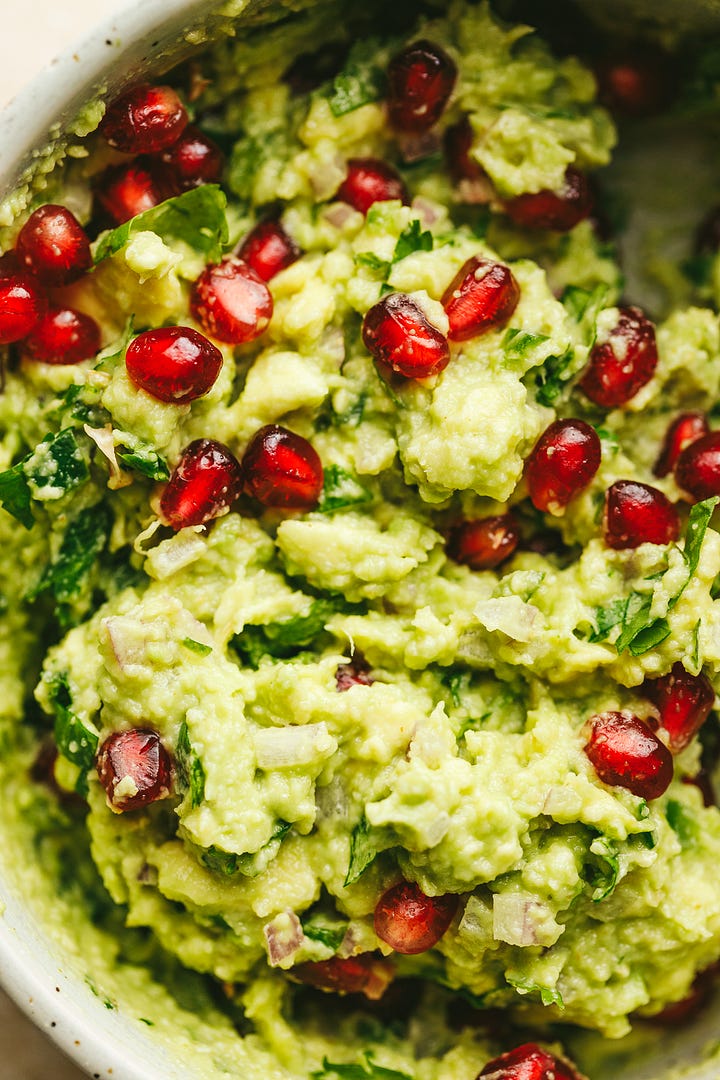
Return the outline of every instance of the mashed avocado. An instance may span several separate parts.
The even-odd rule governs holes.
[[[321,3],[278,27],[222,42],[174,79],[198,124],[226,151],[221,181],[193,187],[106,229],[91,194],[128,159],[95,132],[55,186],[93,236],[93,269],[51,297],[96,319],[102,330],[101,350],[77,364],[42,362],[19,343],[8,346],[0,405],[1,670],[0,761],[13,843],[33,845],[55,890],[55,933],[86,911],[93,925],[80,946],[99,993],[173,1041],[182,1027],[194,1076],[471,1080],[505,1044],[485,1035],[497,1006],[534,1031],[557,1021],[623,1037],[632,1023],[688,996],[697,975],[720,959],[720,815],[695,782],[712,749],[716,719],[672,752],[673,779],[658,793],[600,772],[589,751],[593,717],[636,717],[670,760],[652,684],[681,669],[704,686],[720,686],[720,538],[711,521],[716,499],[696,497],[655,466],[671,420],[686,412],[714,415],[720,389],[720,325],[710,305],[675,309],[656,325],[657,363],[627,400],[604,406],[585,393],[587,369],[628,311],[617,254],[585,212],[573,227],[539,228],[520,221],[517,200],[562,192],[564,183],[609,163],[617,135],[590,71],[574,58],[557,59],[529,26],[502,24],[485,4],[453,6],[379,39],[336,4]],[[242,343],[211,334],[195,300],[197,280],[269,216],[293,242],[293,258],[269,280],[273,311],[266,329]],[[182,404],[159,397],[130,377],[132,348],[145,332],[173,325],[200,329],[220,349],[221,370],[208,392]],[[448,102],[423,139],[388,123],[386,73],[392,58],[417,41],[436,45],[457,71]],[[443,370],[416,379],[388,371],[368,347],[367,312],[400,293],[451,350]],[[252,488],[246,448],[271,424],[308,442],[321,461],[321,491],[305,505],[281,507]],[[242,488],[201,523],[173,523],[167,497],[190,445],[211,438],[242,462]],[[526,464],[552,423],[580,420],[599,446],[600,466],[564,500],[539,500]],[[510,268],[519,296],[508,315],[464,339],[453,334],[448,288],[472,259]],[[378,924],[379,902],[404,881],[449,915],[446,929],[422,950],[393,948]],[[605,493],[623,480],[650,486],[674,516],[667,538],[611,543]],[[169,762],[166,782],[145,799],[140,768],[103,766],[103,748],[130,732],[151,732]],[[391,162],[408,196],[374,201],[365,212],[337,195],[353,161]],[[465,522],[511,519],[516,544],[498,563],[479,568],[452,539]],[[452,175],[452,138],[467,132],[466,176]],[[326,57],[313,87],[301,86],[309,54]],[[5,234],[10,249],[27,214]]]

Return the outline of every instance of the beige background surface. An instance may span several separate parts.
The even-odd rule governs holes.
[[[96,24],[103,22],[119,9],[131,4],[134,0],[24,0],[20,3],[0,0],[3,22],[0,38],[0,109],[26,83],[58,54],[78,41]],[[0,1080],[82,1080],[84,1075],[76,1068],[19,1012],[11,1001],[0,990]]]

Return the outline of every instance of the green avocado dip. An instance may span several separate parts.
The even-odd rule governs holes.
[[[503,23],[485,4],[455,4],[372,37],[370,22],[325,2],[273,26],[228,38],[167,78],[176,92],[142,86],[108,107],[104,120],[5,229],[0,304],[4,380],[0,401],[0,594],[2,838],[37,908],[103,999],[177,1048],[196,1077],[474,1080],[491,1060],[532,1039],[563,1079],[576,1080],[554,1023],[616,1039],[689,995],[720,956],[720,817],[706,787],[718,730],[712,710],[720,677],[720,539],[712,520],[720,482],[712,425],[720,397],[719,262],[706,249],[661,319],[625,295],[617,247],[603,236],[592,175],[610,163],[617,132],[590,69],[573,57],[558,58],[529,26]],[[28,332],[12,330],[11,286],[39,309]],[[43,213],[63,225],[49,253]],[[518,1076],[502,1058],[492,1076]],[[144,94],[146,114],[127,119]]]

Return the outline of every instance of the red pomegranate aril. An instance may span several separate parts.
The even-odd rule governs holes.
[[[191,293],[190,304],[192,313],[208,334],[220,341],[232,344],[242,344],[255,339],[265,331],[270,322],[273,311],[273,300],[267,285],[251,266],[235,256],[229,256],[219,263],[209,265],[195,282]]]
[[[178,405],[190,403],[208,392],[214,384],[222,368],[223,358],[219,349],[195,329],[182,326],[171,326],[147,331],[137,336],[127,347],[125,361],[128,374],[133,383],[159,401]]]
[[[703,674],[691,675],[685,669],[679,660],[673,666],[669,674],[656,679],[646,680],[642,689],[659,711],[661,725],[667,733],[670,750],[677,754],[688,745],[707,719],[715,700],[715,694],[709,679]]]
[[[618,55],[604,57],[594,66],[598,85],[598,99],[616,115],[636,117],[650,115],[662,109],[672,97],[674,86],[670,57],[646,43],[641,51],[628,51]]]
[[[93,264],[88,236],[73,214],[65,207],[53,204],[46,204],[33,212],[18,234],[15,250],[20,263],[44,285],[59,286],[68,284],[78,279]]]
[[[0,278],[0,345],[12,343],[23,339],[37,326],[47,309],[47,300],[36,281],[27,274],[23,273]]]
[[[566,171],[563,187],[559,192],[545,189],[538,192],[519,195],[504,202],[505,211],[514,223],[523,228],[549,230],[561,232],[569,231],[590,215],[593,208],[593,200],[590,185],[586,175],[571,166]]]
[[[109,145],[120,151],[133,154],[154,153],[165,149],[177,140],[187,125],[188,119],[186,111],[176,92],[168,86],[152,86],[148,84],[140,84],[127,91],[110,103],[98,129]]]
[[[157,732],[150,729],[129,729],[113,733],[104,740],[97,754],[97,771],[100,781],[106,792],[108,804],[112,810],[118,813],[134,810],[164,798],[170,794],[172,779],[172,765],[170,757]]]
[[[448,338],[452,341],[463,341],[481,335],[506,323],[516,308],[520,298],[520,289],[509,267],[477,255],[468,260],[461,268],[444,293],[441,301],[449,320]]]
[[[172,527],[177,530],[190,526],[201,525],[216,517],[232,505],[242,491],[242,473],[238,461],[225,445],[212,439],[202,439],[194,441],[187,446],[166,485],[160,500],[161,517]]]
[[[334,197],[347,203],[362,214],[366,214],[373,204],[380,201],[399,200],[405,204],[409,201],[408,192],[402,179],[393,167],[381,160],[370,158],[350,159],[347,164],[348,171],[345,179]]]
[[[339,692],[344,692],[356,685],[368,686],[373,684],[374,680],[371,675],[369,666],[363,657],[356,653],[350,663],[338,665],[335,673],[336,687]]]
[[[403,881],[387,890],[377,903],[374,914],[374,926],[376,935],[397,952],[407,955],[415,955],[434,947],[447,930],[457,910],[459,899],[455,893],[434,897],[426,896],[415,883]]]
[[[680,454],[676,463],[674,474],[678,486],[691,494],[695,499],[700,500],[716,495],[720,495],[720,431],[713,431],[688,445]]]
[[[526,1043],[489,1061],[480,1072],[476,1080],[486,1077],[490,1080],[586,1080],[567,1059],[558,1057],[541,1048],[537,1044]]]
[[[104,170],[95,181],[93,186],[95,201],[102,216],[103,212],[114,226],[121,225],[138,215],[157,206],[172,192],[168,190],[166,178],[161,175],[157,162],[142,158],[126,165],[112,166]]]
[[[639,547],[641,543],[668,544],[677,539],[680,532],[680,520],[676,508],[662,492],[652,486],[633,481],[620,480],[614,483],[606,492],[604,520],[604,538],[607,545],[617,550]]]
[[[321,460],[312,446],[305,438],[278,425],[271,424],[260,429],[250,439],[242,459],[245,492],[266,506],[291,510],[310,510],[317,505],[322,491],[324,478]]]
[[[610,711],[593,716],[590,721],[590,737],[584,749],[600,780],[609,785],[624,787],[637,796],[649,800],[657,798],[664,793],[673,778],[673,761],[671,752],[644,721],[629,713]]]
[[[618,319],[607,340],[594,345],[591,351],[588,364],[579,385],[589,399],[601,407],[612,408],[624,405],[651,379],[657,365],[658,357],[654,326],[637,307],[620,308]]]
[[[68,308],[53,308],[43,317],[23,342],[23,353],[34,360],[51,364],[76,364],[97,355],[101,342],[101,332],[97,323],[90,315]]]
[[[364,345],[378,362],[393,372],[406,378],[422,379],[435,375],[444,370],[450,359],[448,341],[428,320],[419,305],[410,297],[401,293],[393,293],[384,297],[369,310],[363,319],[362,334]]]
[[[444,149],[450,175],[454,183],[458,184],[463,180],[476,180],[486,177],[485,172],[478,162],[469,154],[473,143],[473,130],[468,117],[466,115],[461,121],[447,128],[444,139]]]
[[[302,254],[301,249],[287,233],[279,222],[271,220],[258,223],[241,244],[238,254],[255,272],[265,282],[270,281],[275,275],[295,262]]]
[[[188,125],[178,139],[161,153],[161,160],[168,170],[170,182],[180,191],[192,189],[200,185],[220,181],[224,160],[223,154],[218,145],[195,126]]]
[[[426,40],[415,41],[392,59],[388,67],[388,83],[387,106],[390,123],[397,130],[409,132],[422,132],[432,127],[442,114],[452,93],[457,77],[457,66],[442,48]]]
[[[601,443],[597,432],[586,422],[576,419],[566,419],[553,422],[540,437],[527,460],[525,474],[530,497],[537,510],[554,512],[567,505],[571,499],[590,483],[599,468],[601,457]]]
[[[493,569],[509,558],[517,548],[520,538],[520,533],[516,522],[510,513],[462,522],[450,530],[446,547],[448,555],[455,561],[476,570]]]
[[[9,249],[0,256],[0,280],[21,275],[25,272],[24,271],[16,252],[14,249]]]
[[[704,807],[714,806],[718,805],[717,799],[714,787],[712,774],[702,766],[699,771],[693,776],[686,776],[682,778],[682,782],[695,787],[700,791],[702,798]]]
[[[333,957],[324,961],[305,963],[291,969],[294,977],[307,984],[320,989],[344,994],[361,993],[370,1000],[380,1000],[393,979],[394,971],[391,964],[371,953],[364,953],[357,956],[345,958]]]
[[[686,447],[708,433],[709,428],[705,414],[698,412],[688,412],[681,414],[674,419],[668,427],[662,449],[653,470],[655,476],[663,477],[669,474],[674,468],[680,454]]]

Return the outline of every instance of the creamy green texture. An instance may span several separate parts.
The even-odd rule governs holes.
[[[616,479],[638,479],[682,500],[672,476],[659,480],[651,472],[670,418],[681,410],[714,408],[720,389],[720,329],[710,306],[675,310],[657,329],[660,362],[653,378],[622,409],[600,410],[573,387],[593,344],[612,328],[621,291],[620,267],[586,220],[566,235],[524,232],[510,225],[497,199],[559,186],[569,164],[586,171],[608,164],[616,135],[589,73],[576,59],[556,60],[528,27],[504,27],[482,6],[457,5],[389,42],[360,39],[339,75],[309,95],[294,95],[281,77],[292,57],[345,37],[338,6],[324,4],[259,38],[222,42],[200,65],[212,79],[193,104],[198,120],[230,149],[222,186],[197,189],[98,240],[95,270],[72,289],[72,303],[102,318],[105,345],[98,359],[75,366],[11,363],[0,400],[1,538],[0,726],[11,833],[34,840],[59,884],[63,912],[87,905],[99,929],[84,941],[98,990],[120,966],[120,1008],[141,1010],[169,1040],[183,1027],[198,1076],[343,1077],[330,1063],[362,1063],[369,1077],[472,1080],[494,1051],[476,1026],[451,1022],[458,1008],[505,1007],[524,1023],[559,1021],[622,1037],[633,1015],[654,1013],[687,994],[697,973],[720,957],[720,816],[692,783],[702,750],[697,741],[675,759],[675,780],[652,803],[601,782],[583,749],[588,718],[606,710],[650,711],[639,685],[681,661],[690,673],[720,674],[720,537],[698,510],[699,535],[671,544],[612,551],[601,538],[603,493]],[[268,203],[280,207],[283,225],[305,254],[270,282],[275,311],[267,332],[249,347],[222,346],[224,367],[211,392],[191,405],[163,404],[131,384],[123,360],[129,339],[147,327],[190,323],[188,288],[203,267],[242,238]],[[156,518],[159,488],[190,441],[211,436],[240,454],[255,431],[277,421],[311,440],[324,465],[324,497],[312,513],[265,512],[248,498],[208,526],[172,532]],[[509,263],[522,295],[507,325],[452,347],[451,363],[436,378],[385,385],[361,341],[361,318],[387,290],[408,293],[442,333],[448,324],[440,299],[462,264],[477,254]],[[386,122],[380,76],[393,52],[416,37],[440,43],[458,66],[458,81],[439,129],[470,116],[473,154],[497,193],[487,206],[470,206],[452,184],[439,150],[410,163]],[[594,480],[560,515],[539,515],[528,503],[523,461],[551,421],[565,416],[582,417],[600,429],[603,462]],[[157,729],[175,760],[175,795],[142,810],[113,814],[94,770],[94,749],[110,732],[140,726]],[[399,984],[418,996],[414,1021],[331,1004],[291,978],[298,964],[371,952],[386,956]],[[381,894],[403,877],[430,895],[460,894],[458,913],[434,950],[399,958],[374,934],[373,912]],[[450,524],[515,508],[526,540],[550,529],[563,550],[539,554],[525,545],[497,571],[473,571],[448,557],[444,537]],[[349,159],[372,156],[400,164],[413,201],[378,203],[364,216],[333,200]],[[25,774],[41,743],[56,740],[55,781],[88,804],[59,803]],[[338,693],[335,671],[360,651],[375,681]],[[90,156],[68,168],[66,184],[86,194],[99,149],[89,140]],[[65,852],[89,841],[90,854],[74,882],[61,873]],[[273,941],[294,943],[278,960]]]

